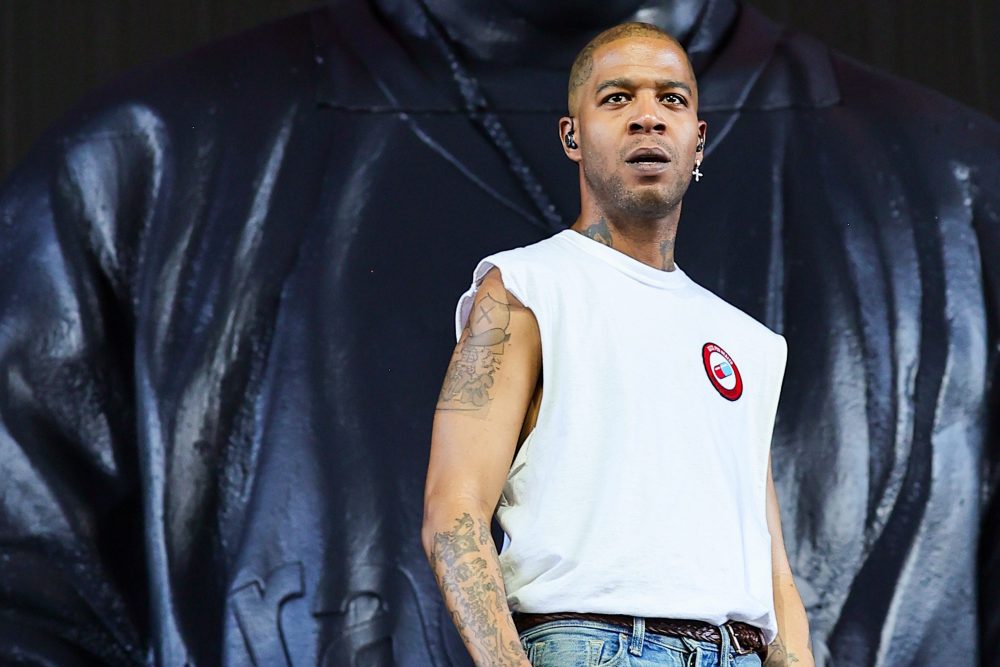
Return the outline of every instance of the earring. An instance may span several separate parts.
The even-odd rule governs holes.
[[[572,131],[568,132],[565,138],[565,143],[568,148],[572,149],[576,149],[579,147],[575,141],[574,136],[574,131],[570,130]]]
[[[696,152],[700,152],[703,151],[704,145],[704,141],[700,139],[696,147]]]
[[[700,160],[696,164],[695,168],[692,172],[692,174],[695,178],[696,182],[700,180],[703,175],[700,171]]]

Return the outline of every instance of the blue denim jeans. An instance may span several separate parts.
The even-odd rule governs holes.
[[[633,617],[632,629],[599,621],[562,619],[539,624],[520,633],[521,643],[533,667],[761,667],[761,658],[755,653],[737,655],[730,635],[725,628],[718,626],[723,638],[721,647],[709,641],[646,632],[644,617]]]

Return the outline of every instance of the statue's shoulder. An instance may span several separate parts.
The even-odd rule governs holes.
[[[774,43],[766,67],[748,95],[746,108],[793,113],[801,121],[796,127],[816,134],[819,140],[857,146],[859,160],[863,159],[864,151],[878,148],[920,165],[909,170],[929,177],[937,174],[934,164],[950,171],[978,171],[985,188],[1000,196],[1000,190],[993,185],[1000,173],[1000,122],[984,113],[927,86],[882,70],[846,54],[795,28],[779,26],[753,10],[746,22],[746,31],[756,34],[761,41],[769,34]]]
[[[744,104],[745,108],[772,110],[792,107],[805,113],[826,110],[835,115],[859,117],[870,123],[887,122],[900,129],[954,128],[979,140],[1000,138],[1000,123],[984,113],[927,86],[887,72],[851,56],[796,28],[780,25],[752,6],[744,5],[740,23],[729,50],[736,50],[744,58],[765,57],[766,65],[748,93]]]
[[[293,104],[311,100],[315,94],[316,47],[313,38],[313,14],[322,10],[316,9],[259,25],[163,60],[131,69],[85,96],[47,130],[40,141],[65,148],[110,135],[124,136],[173,126],[194,131],[209,124],[222,126],[236,120],[246,123],[248,117],[265,119]]]
[[[836,50],[831,49],[830,57],[841,94],[840,105],[846,109],[864,113],[873,118],[892,120],[906,125],[959,126],[972,125],[975,131],[1000,137],[1000,123],[982,112],[941,92],[920,83],[894,75]]]

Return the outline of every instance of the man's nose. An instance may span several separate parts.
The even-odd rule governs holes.
[[[659,115],[660,107],[655,101],[641,100],[638,99],[634,107],[636,114],[629,122],[629,134],[646,133],[663,133],[666,129],[666,124]]]

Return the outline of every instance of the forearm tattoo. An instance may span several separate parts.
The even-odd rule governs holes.
[[[468,512],[455,520],[455,529],[435,533],[430,562],[456,627],[470,651],[477,665],[496,665],[504,667],[522,665],[525,655],[518,639],[504,639],[502,629],[506,628],[509,637],[518,637],[510,616],[496,550],[492,540],[487,522],[481,518],[474,520]]]
[[[795,653],[787,651],[780,634],[769,646],[767,656],[765,661],[762,667],[785,667],[794,663],[800,662]]]
[[[437,404],[437,410],[457,410],[473,412],[482,417],[486,416],[492,397],[491,391],[494,385],[494,374],[500,367],[505,344],[509,339],[510,309],[508,304],[494,299],[492,294],[484,293],[475,301],[463,334],[461,345],[457,346],[450,362]]]

